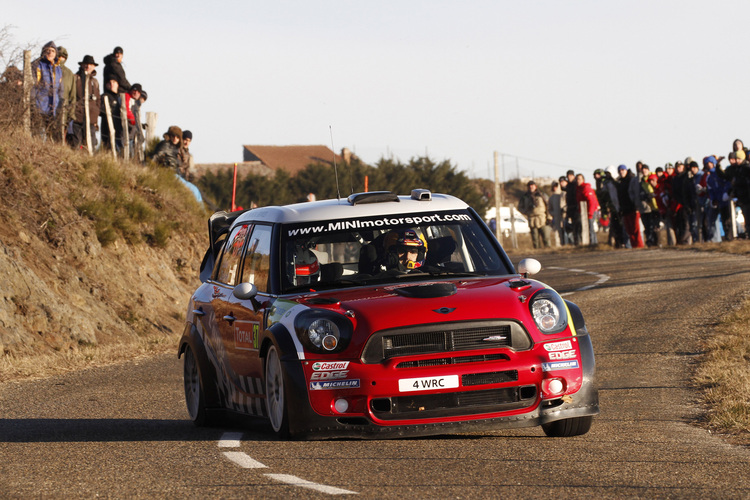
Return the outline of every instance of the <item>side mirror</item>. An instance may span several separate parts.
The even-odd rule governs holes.
[[[527,258],[520,261],[518,265],[518,272],[525,277],[536,274],[540,271],[542,267],[540,262],[537,259]]]
[[[241,300],[249,300],[254,299],[258,292],[257,288],[254,284],[245,282],[237,285],[233,290],[233,295],[237,298]]]

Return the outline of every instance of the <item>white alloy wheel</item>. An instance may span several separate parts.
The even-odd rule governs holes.
[[[266,357],[265,382],[265,387],[266,399],[269,417],[273,430],[280,434],[284,434],[285,420],[285,414],[284,379],[280,360],[275,346],[271,346]]]
[[[185,398],[188,412],[191,420],[197,423],[203,418],[202,411],[202,399],[200,377],[197,364],[192,349],[188,346],[185,351],[184,356],[184,382]]]

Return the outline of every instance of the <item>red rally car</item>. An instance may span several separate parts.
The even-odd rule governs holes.
[[[598,410],[593,347],[580,309],[546,285],[527,277],[542,267],[534,259],[524,259],[517,272],[497,240],[471,207],[451,196],[416,189],[408,197],[386,192],[359,193],[346,198],[228,213],[219,211],[209,219],[209,247],[200,270],[202,283],[190,299],[184,332],[177,355],[184,357],[184,385],[188,413],[197,426],[215,423],[228,411],[267,419],[280,437],[311,438],[359,437],[382,438],[478,431],[541,425],[547,436],[572,436],[587,433]]]

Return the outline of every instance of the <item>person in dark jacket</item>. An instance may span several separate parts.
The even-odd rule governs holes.
[[[640,232],[640,217],[638,209],[640,202],[640,187],[638,179],[625,165],[619,165],[618,170],[620,178],[617,188],[618,198],[622,220],[632,248],[644,248],[643,239]]]
[[[92,152],[96,145],[96,139],[97,121],[100,114],[100,106],[101,98],[99,84],[97,80],[95,67],[99,66],[91,55],[86,55],[79,63],[79,70],[76,74],[76,93],[78,97],[74,112],[73,121],[68,139],[69,144],[75,149],[86,147],[86,118],[85,99],[88,95],[88,105],[89,109],[88,124],[91,137]]]
[[[158,144],[151,155],[150,159],[157,164],[179,171],[180,165],[180,158],[179,154],[182,141],[182,132],[180,128],[176,126],[170,126],[166,134],[164,135],[165,139]]]
[[[76,88],[76,76],[74,72],[65,65],[68,59],[68,51],[63,47],[59,45],[58,50],[57,65],[62,69],[63,95],[59,114],[60,124],[60,128],[64,136],[66,130],[71,122],[73,121],[77,97]]]
[[[112,79],[117,80],[119,92],[127,92],[130,90],[131,86],[126,77],[125,72],[122,66],[123,54],[123,49],[119,46],[114,48],[113,53],[105,56],[103,60],[105,64],[103,74],[103,79],[105,83],[105,90],[109,90],[108,84]]]
[[[575,172],[569,169],[566,173],[568,184],[563,188],[566,194],[566,224],[569,224],[573,235],[573,243],[578,246],[581,242],[581,224],[580,209],[577,202],[577,186]]]
[[[112,79],[104,82],[106,90],[102,96],[102,100],[100,112],[102,117],[101,122],[101,135],[102,147],[111,150],[111,137],[109,123],[107,115],[107,103],[109,103],[114,131],[115,147],[118,152],[122,150],[122,125],[120,107],[120,100],[118,94],[119,89],[117,79]]]

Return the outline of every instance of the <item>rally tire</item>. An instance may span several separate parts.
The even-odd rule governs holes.
[[[289,428],[288,405],[286,398],[284,374],[278,352],[275,346],[271,346],[266,354],[265,373],[265,391],[268,414],[271,426],[280,438],[285,439],[289,437]]]
[[[586,434],[590,429],[593,420],[593,416],[585,416],[559,420],[541,425],[544,432],[548,437],[571,437]]]
[[[183,367],[183,372],[185,396],[186,404],[189,416],[195,425],[200,427],[209,425],[209,420],[206,408],[205,393],[204,388],[205,382],[202,378],[201,372],[196,358],[191,347],[188,345],[185,349]]]

